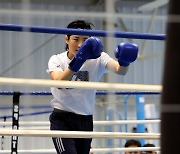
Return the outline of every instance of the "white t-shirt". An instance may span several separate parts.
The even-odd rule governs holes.
[[[53,108],[55,108],[71,112],[78,114],[87,115],[92,115],[93,113],[95,98],[95,90],[81,89],[64,88],[60,88],[52,87],[51,90],[52,94],[55,98],[51,101]],[[85,81],[96,82],[100,81],[101,78],[103,74],[107,71],[106,66],[107,63],[113,59],[110,56],[104,52],[102,52],[101,56],[99,57],[100,58],[87,60],[82,66],[78,72],[74,74],[71,80],[76,81]],[[67,51],[60,54],[54,55],[51,57],[48,63],[48,68],[47,72],[58,71],[56,70],[63,71],[68,68],[69,64],[71,60],[67,57]]]

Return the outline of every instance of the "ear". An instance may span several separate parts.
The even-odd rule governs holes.
[[[67,45],[69,42],[68,36],[66,34],[65,37],[65,41]]]

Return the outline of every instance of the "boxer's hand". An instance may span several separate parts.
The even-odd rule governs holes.
[[[136,60],[138,53],[138,46],[135,44],[133,44],[128,42],[126,43],[122,43],[118,45],[114,52],[116,58],[117,58],[120,65],[120,66],[124,66],[124,67],[128,66],[128,65]]]

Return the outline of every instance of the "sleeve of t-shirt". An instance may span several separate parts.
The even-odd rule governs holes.
[[[49,73],[53,71],[63,71],[61,66],[61,62],[59,58],[58,59],[57,55],[53,55],[49,60],[48,65],[47,73]]]

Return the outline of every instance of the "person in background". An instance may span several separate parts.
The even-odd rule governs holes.
[[[131,139],[127,141],[124,146],[126,148],[130,148],[141,147],[141,143],[137,140]],[[141,151],[132,151],[130,152],[125,152],[125,154],[141,154]]]
[[[142,154],[157,154],[157,152],[155,151],[143,151]],[[155,147],[155,145],[150,143],[146,143],[146,145],[145,143],[143,147]]]

